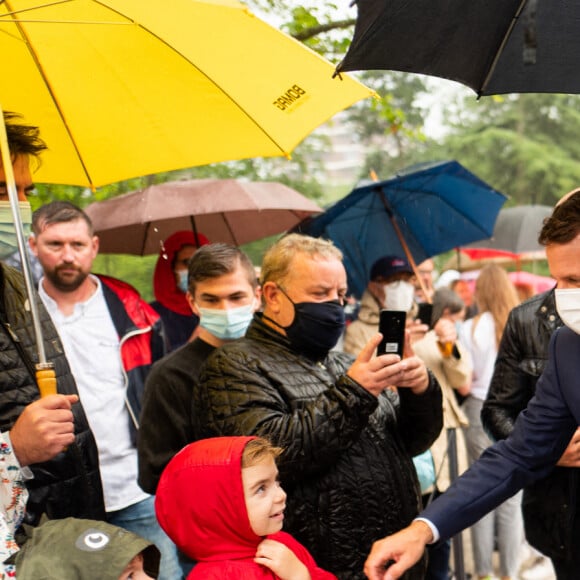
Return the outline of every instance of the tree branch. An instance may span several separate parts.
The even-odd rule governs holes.
[[[357,19],[347,19],[349,20],[337,21],[313,27],[310,27],[298,33],[291,34],[294,38],[302,42],[321,34],[334,30],[346,29],[354,25]]]

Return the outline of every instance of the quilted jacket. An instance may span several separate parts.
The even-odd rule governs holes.
[[[310,550],[318,565],[344,579],[364,579],[363,565],[373,542],[408,525],[418,512],[420,499],[418,483],[411,457],[428,449],[440,432],[442,425],[442,402],[440,387],[432,376],[428,391],[416,397],[408,389],[399,389],[399,396],[388,389],[377,399],[345,374],[354,360],[350,355],[331,351],[324,360],[311,360],[293,351],[287,339],[263,323],[258,313],[248,329],[246,337],[217,349],[208,360],[195,396],[194,406],[198,432],[201,437],[221,435],[261,435],[285,449],[278,462],[282,485],[288,494],[285,529]],[[423,563],[419,563],[404,578],[423,578]]]
[[[506,438],[512,430],[517,417],[535,393],[536,383],[547,363],[549,342],[552,333],[563,324],[556,310],[554,290],[536,296],[512,310],[508,319],[499,349],[494,372],[487,399],[482,409],[482,421],[486,430],[497,440]],[[523,510],[526,538],[530,544],[551,558],[565,559],[580,539],[573,537],[573,523],[578,497],[578,468],[555,467],[551,475],[524,489]]]
[[[30,466],[35,477],[26,482],[29,493],[25,522],[36,525],[44,512],[50,518],[62,518],[70,516],[103,520],[105,516],[96,445],[81,404],[77,403],[73,407],[76,439],[64,453],[47,462]],[[38,360],[31,318],[27,304],[27,298],[21,273],[0,264],[0,431],[8,431],[26,406],[40,397],[35,377],[35,364]],[[78,394],[57,333],[41,301],[37,299],[47,359],[55,364],[58,392],[65,394]]]

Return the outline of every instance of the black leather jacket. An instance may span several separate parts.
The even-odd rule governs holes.
[[[29,492],[25,522],[35,525],[44,512],[50,519],[69,517],[104,519],[105,515],[96,444],[81,405],[77,403],[73,406],[76,440],[65,451],[50,461],[30,466],[35,478],[25,481]],[[40,396],[35,377],[35,364],[38,360],[30,313],[27,309],[27,299],[22,275],[12,268],[0,264],[0,431],[9,431],[25,407]],[[41,301],[37,298],[47,359],[55,363],[58,392],[64,394],[78,394],[77,390],[58,335]]]
[[[549,341],[553,332],[563,324],[556,310],[554,289],[536,296],[513,309],[508,319],[502,338],[488,395],[483,407],[481,416],[484,427],[494,439],[505,439],[510,433],[517,417],[535,393],[536,383],[547,363]],[[526,538],[530,544],[551,558],[563,559],[573,551],[573,521],[576,510],[578,479],[578,468],[555,467],[551,475],[524,489],[523,510]]]
[[[263,323],[257,314],[244,338],[227,344],[210,355],[202,374],[199,388],[195,390],[194,416],[200,437],[251,434],[267,437],[285,450],[278,461],[282,485],[288,494],[284,527],[309,549],[319,566],[332,572],[343,580],[364,579],[363,565],[373,542],[408,525],[418,512],[420,499],[418,483],[411,457],[429,448],[440,432],[442,425],[442,394],[436,379],[432,377],[428,390],[420,396],[413,395],[409,389],[399,389],[400,395],[388,391],[376,398],[345,374],[354,359],[349,355],[331,351],[323,361],[312,360],[293,351],[287,339]],[[425,577],[422,566],[415,566],[403,578],[418,579]]]

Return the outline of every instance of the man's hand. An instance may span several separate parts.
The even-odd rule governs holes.
[[[265,539],[259,545],[254,560],[255,562],[264,566],[271,570],[274,574],[282,580],[311,580],[310,574],[307,568],[292,551],[285,545],[277,541],[269,539]]]
[[[377,332],[369,341],[361,351],[353,364],[348,370],[346,374],[373,395],[378,397],[385,388],[397,385],[392,379],[399,374],[399,370],[391,368],[392,366],[400,361],[400,356],[391,354],[374,357],[377,348],[382,338],[381,334]]]
[[[61,452],[69,445],[73,443],[75,438],[74,431],[73,414],[71,410],[72,405],[79,400],[77,395],[51,395],[40,399],[28,405],[23,411],[10,431],[10,438],[14,452],[21,466],[25,466],[49,460]]]
[[[455,323],[451,320],[447,318],[440,318],[434,326],[434,330],[437,336],[438,341],[443,344],[449,342],[455,343],[457,339],[457,333]]]
[[[367,559],[364,566],[364,572],[369,580],[396,580],[420,559],[425,549],[426,544],[433,540],[431,529],[424,521],[413,521],[411,525],[397,533],[375,542]]]
[[[574,433],[566,449],[557,464],[558,466],[569,467],[580,467],[580,427],[578,427]]]
[[[378,333],[367,343],[346,374],[372,394],[378,396],[386,387],[404,387],[411,388],[414,394],[420,394],[428,388],[429,378],[424,362],[413,354],[402,361],[398,355],[387,354],[372,358],[383,336]],[[406,343],[409,343],[409,333],[406,333]]]

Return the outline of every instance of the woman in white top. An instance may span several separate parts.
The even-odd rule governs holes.
[[[470,464],[476,461],[482,453],[492,442],[483,429],[480,417],[481,409],[487,394],[493,373],[498,347],[509,313],[519,302],[516,291],[506,272],[497,265],[488,265],[482,269],[476,282],[475,297],[479,314],[465,322],[461,330],[461,342],[471,355],[473,366],[473,374],[470,393],[463,405],[463,409],[469,420],[469,426],[465,431]],[[492,557],[494,545],[494,533],[497,529],[500,558],[500,573],[502,580],[509,580],[516,577],[519,563],[519,556],[523,538],[523,526],[521,512],[521,494],[520,492],[472,526],[475,571],[479,578],[483,579],[493,575]]]

